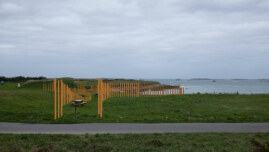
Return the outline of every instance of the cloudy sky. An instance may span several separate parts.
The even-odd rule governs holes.
[[[81,78],[95,78],[99,77],[120,78],[239,78],[269,78],[269,0],[203,0],[199,1],[195,0],[78,0],[29,0],[25,1],[19,0],[0,0],[0,76],[34,76],[61,77],[65,76]]]

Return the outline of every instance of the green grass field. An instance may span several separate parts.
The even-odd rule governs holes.
[[[53,121],[53,92],[46,92],[41,89],[41,83],[26,84],[21,88],[16,88],[16,83],[5,83],[4,85],[0,85],[0,121],[5,122],[20,122],[43,123],[75,123],[98,122],[131,122],[143,123],[184,122],[269,122],[269,95],[232,95],[224,94],[220,95],[198,94],[179,96],[151,97],[127,98],[112,98],[104,102],[103,118],[98,118],[97,113],[97,98],[94,98],[83,107],[78,107],[78,119],[75,119],[74,112],[74,106],[66,105],[63,110],[63,117]]]
[[[226,152],[264,152],[269,151],[269,133],[183,133],[185,134],[177,133],[168,133],[166,134],[118,134],[114,135],[110,134],[82,135],[46,135],[42,134],[32,135],[22,135],[0,134],[0,152],[8,152],[6,151],[15,152],[55,152],[53,151],[61,152],[70,151],[85,152],[98,151],[102,152],[107,151],[163,151],[171,152],[169,151],[185,152],[189,151],[194,152],[202,152],[200,151],[211,152],[217,151]]]

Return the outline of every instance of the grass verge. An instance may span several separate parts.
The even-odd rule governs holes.
[[[63,117],[53,121],[53,110],[54,108],[53,93],[44,91],[40,88],[30,87],[16,88],[16,84],[12,83],[6,83],[4,87],[0,85],[0,121],[9,122],[21,122],[44,123],[75,123],[98,122],[131,122],[144,123],[163,123],[167,122],[171,123],[180,122],[269,122],[269,95],[239,95],[221,94],[223,95],[198,94],[179,96],[149,97],[129,98],[125,97],[119,98],[112,98],[104,102],[103,118],[98,118],[97,113],[97,98],[94,97],[92,101],[87,103],[84,107],[78,107],[78,119],[75,119],[74,112],[75,108],[70,105],[63,106]]]
[[[22,135],[0,134],[0,151],[3,152],[11,151],[22,152],[38,152],[71,151],[83,152],[96,151],[167,151],[198,152],[205,151],[210,152],[216,151],[229,152],[233,151],[240,152],[264,152],[269,151],[269,133],[169,133],[165,134],[115,134],[77,135],[58,135],[30,134]]]

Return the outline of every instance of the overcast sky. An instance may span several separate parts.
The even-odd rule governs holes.
[[[269,78],[269,0],[224,0],[220,1],[208,0],[89,0],[24,0],[0,0],[0,76],[34,76],[61,77],[65,76],[81,78],[95,78],[99,77],[116,78],[233,78]]]

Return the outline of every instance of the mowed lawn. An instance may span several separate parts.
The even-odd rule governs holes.
[[[169,152],[174,151],[181,152],[212,152],[216,151],[227,152],[264,152],[269,151],[269,133],[168,133],[164,134],[105,134],[87,135],[89,134],[81,135],[46,135],[38,134],[34,135],[28,134],[20,135],[0,134],[0,152],[14,151],[23,152],[52,152],[67,151],[88,152],[93,151],[97,152],[112,151],[165,151]]]
[[[204,94],[196,94],[181,96],[149,97],[127,98],[128,97],[114,98],[104,101],[104,106],[103,117],[99,118],[97,115],[97,98],[94,97],[92,101],[87,103],[84,107],[79,107],[77,110],[78,112],[76,120],[74,114],[75,109],[70,104],[63,107],[63,116],[56,120],[53,119],[54,109],[53,92],[46,92],[41,89],[41,84],[30,85],[20,88],[16,88],[16,83],[7,83],[4,85],[0,86],[0,121],[5,122],[21,122],[44,123],[75,123],[98,122],[120,122],[155,123],[163,123],[167,122],[171,123],[180,122],[269,122],[269,95],[238,95],[218,94],[214,95]]]

